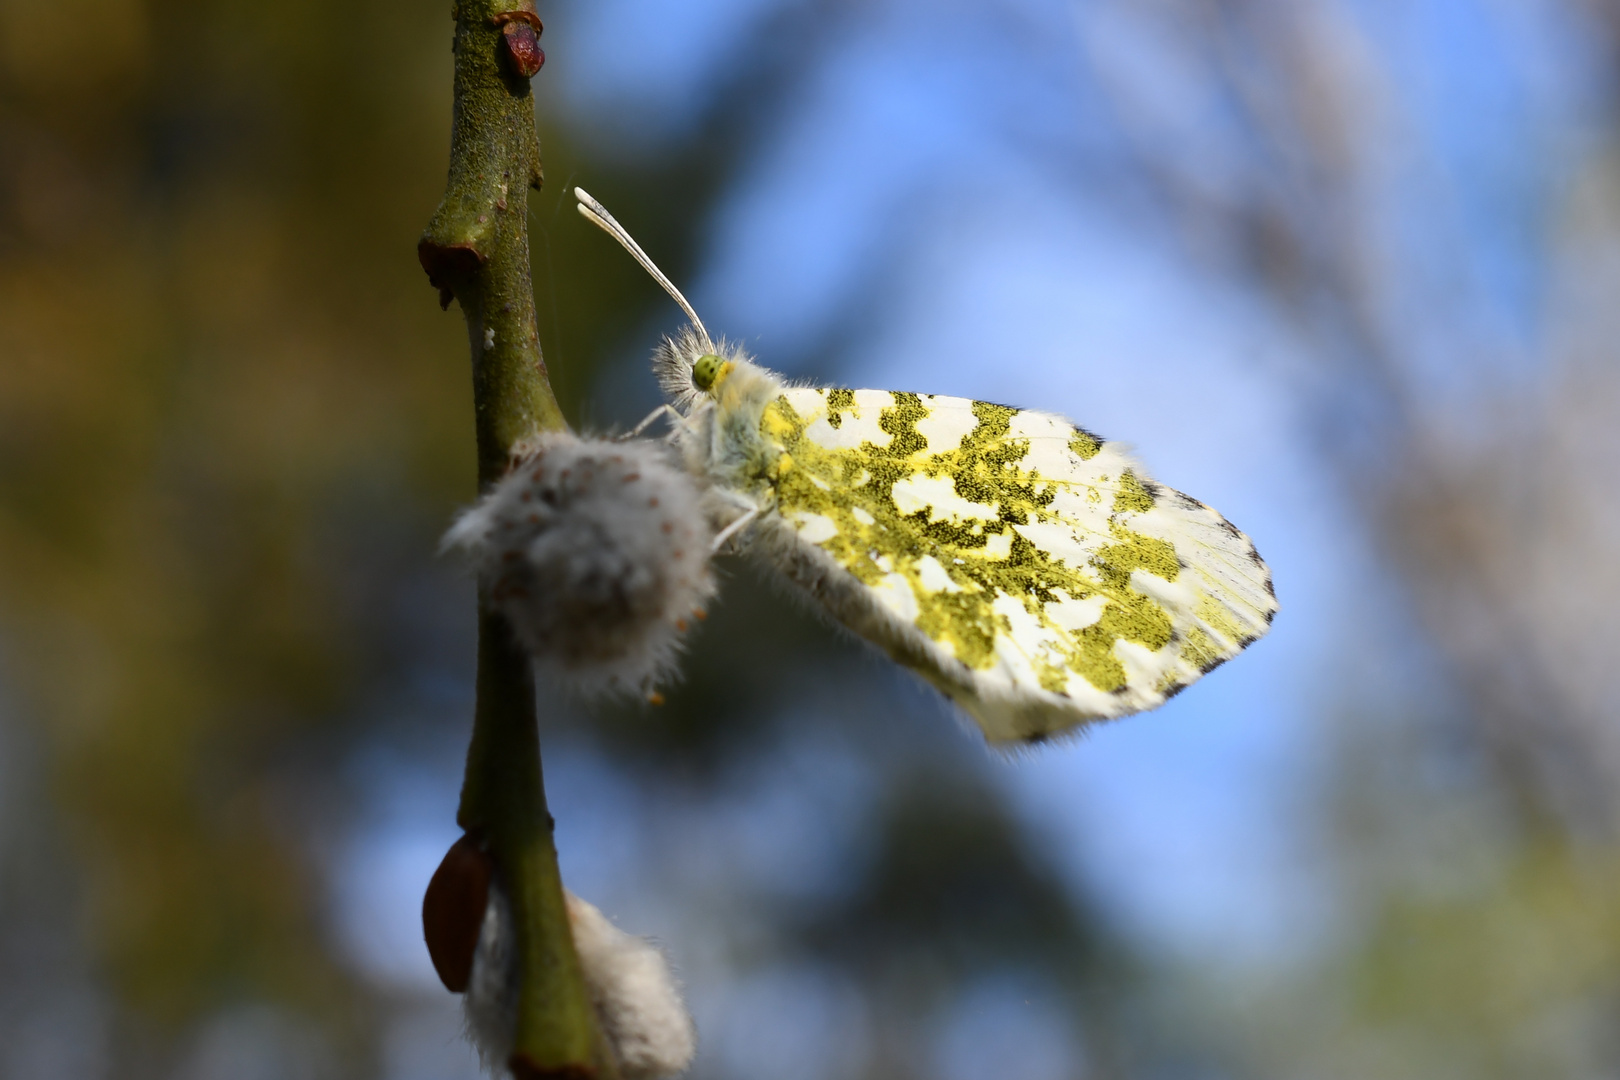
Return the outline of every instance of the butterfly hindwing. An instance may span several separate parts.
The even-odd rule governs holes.
[[[793,387],[764,408],[759,433],[772,450],[777,543],[801,584],[812,567],[818,594],[838,617],[917,670],[973,714],[993,742],[1030,740],[1092,720],[1119,716],[1156,705],[1265,632],[1275,608],[1268,572],[1245,537],[1206,505],[1151,482],[1123,450],[1054,415],[958,398],[879,391]]]

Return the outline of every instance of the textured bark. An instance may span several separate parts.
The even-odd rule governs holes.
[[[479,485],[485,489],[506,473],[516,445],[540,431],[567,427],[546,374],[536,331],[527,229],[527,194],[543,177],[529,79],[543,58],[535,42],[540,28],[530,1],[460,0],[454,10],[454,111],[448,187],[419,244],[419,258],[444,307],[454,298],[465,316],[471,352]],[[533,683],[529,662],[504,620],[481,593],[475,721],[458,818],[470,841],[488,855],[509,896],[518,935],[520,998],[511,1068],[518,1077],[613,1077],[617,1071],[601,1037],[569,929],[540,763]]]

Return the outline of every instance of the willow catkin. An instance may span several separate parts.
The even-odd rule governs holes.
[[[586,985],[602,1031],[625,1080],[660,1080],[686,1070],[696,1052],[695,1030],[665,956],[653,943],[619,930],[594,906],[565,890],[569,923]],[[467,1032],[487,1070],[503,1076],[513,1043],[519,992],[515,926],[504,890],[497,881],[491,888],[464,1001]]]
[[[582,693],[643,692],[674,673],[681,635],[716,590],[709,562],[714,533],[696,480],[672,461],[664,444],[647,440],[605,440],[558,432],[539,435],[531,451],[478,504],[460,516],[445,537],[444,548],[465,553],[541,670]]]

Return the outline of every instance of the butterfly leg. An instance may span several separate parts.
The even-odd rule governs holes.
[[[710,551],[719,552],[728,541],[760,515],[759,507],[747,502],[744,512],[730,522],[715,538]],[[737,502],[745,502],[739,498]]]
[[[631,430],[620,438],[625,440],[637,437],[657,420],[667,415],[673,425],[684,430],[687,426],[685,419],[680,413],[670,406],[666,404],[655,409]]]

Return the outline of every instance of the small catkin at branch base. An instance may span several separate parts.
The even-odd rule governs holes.
[[[646,940],[620,931],[594,906],[565,891],[570,928],[599,1023],[624,1080],[658,1080],[685,1071],[696,1052],[695,1030],[663,952]],[[513,1044],[518,996],[515,933],[509,901],[498,883],[491,888],[464,1001],[467,1032],[487,1071],[502,1076]]]
[[[696,481],[674,463],[665,445],[651,441],[581,438],[563,431],[539,434],[507,475],[478,504],[458,517],[442,545],[466,556],[543,673],[581,693],[645,692],[674,673],[681,636],[716,591],[709,563],[714,532]]]

